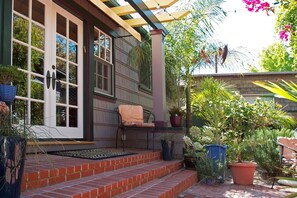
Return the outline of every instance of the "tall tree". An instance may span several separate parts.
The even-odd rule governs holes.
[[[285,46],[280,42],[272,44],[262,51],[260,57],[261,57],[260,62],[260,64],[264,70],[264,71],[271,72],[293,71],[296,71],[296,65],[293,64],[293,59],[290,55]]]

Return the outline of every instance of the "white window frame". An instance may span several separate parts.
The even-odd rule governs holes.
[[[112,62],[113,58],[112,49],[113,45],[111,37],[96,27],[94,27],[94,88],[94,92],[110,96],[114,96],[114,66]],[[104,39],[103,41],[95,40],[97,36],[97,38],[103,37]],[[102,66],[100,72],[99,65],[100,63]],[[107,66],[107,72],[104,72],[104,70]],[[107,41],[109,41],[109,46],[108,48]],[[96,32],[97,33],[99,34],[95,37]],[[101,51],[105,55],[100,54]],[[97,87],[100,83],[101,87]],[[96,49],[97,46],[97,51]]]

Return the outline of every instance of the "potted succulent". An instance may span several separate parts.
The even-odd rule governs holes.
[[[184,111],[180,108],[176,106],[173,106],[173,107],[169,109],[170,119],[170,120],[172,127],[181,127],[182,125],[182,121],[184,113]]]
[[[24,80],[24,72],[20,71],[17,66],[9,65],[1,65],[0,63],[0,101],[2,101],[8,104],[12,103],[16,95],[16,88],[15,84]]]

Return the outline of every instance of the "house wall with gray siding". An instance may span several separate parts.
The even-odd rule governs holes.
[[[114,112],[114,108],[121,104],[134,104],[141,105],[147,109],[152,110],[152,95],[139,89],[139,75],[138,68],[131,67],[128,63],[128,53],[132,47],[136,45],[137,41],[131,36],[129,37],[117,38],[114,40],[115,44],[115,58],[116,56],[115,65],[115,99],[105,99],[101,97],[94,97],[94,139],[97,143],[97,147],[115,147],[115,138],[116,136],[118,119],[116,113]],[[137,148],[146,148],[146,133],[145,129],[140,131],[127,131],[127,139],[126,143],[128,147]],[[121,29],[116,32],[120,35],[128,35],[128,33]],[[121,142],[118,138],[118,145],[121,146]],[[119,133],[119,137],[122,135]]]

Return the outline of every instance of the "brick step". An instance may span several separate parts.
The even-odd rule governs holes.
[[[197,172],[192,170],[186,170],[182,169],[174,172],[164,177],[155,179],[154,180],[136,188],[115,197],[116,198],[151,198],[171,198],[176,197],[181,193],[190,187],[197,182]]]
[[[182,168],[182,161],[178,160],[168,161],[159,160],[150,162],[116,170],[102,173],[86,177],[71,181],[63,182],[63,183],[23,192],[21,197],[38,197],[40,198],[45,197],[50,198],[48,197],[57,198],[62,197],[69,198],[96,197],[104,198],[107,197],[112,197],[116,195],[120,194],[138,186],[142,185],[152,180],[166,175],[178,170]]]
[[[39,155],[28,155],[25,163],[25,167],[24,174],[22,180],[22,192],[29,190],[36,189],[42,187],[48,186],[86,177],[97,174],[132,166],[149,162],[161,159],[161,152],[159,151],[155,152],[151,151],[138,151],[131,150],[131,152],[140,153],[138,154],[119,157],[101,160],[91,160],[75,158],[41,154]]]

